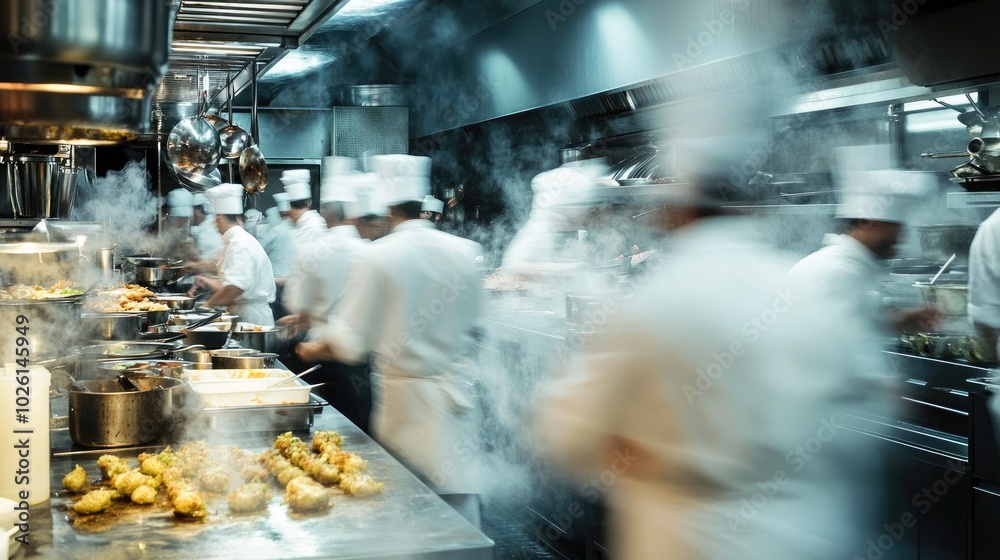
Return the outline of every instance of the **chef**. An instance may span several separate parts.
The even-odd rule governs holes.
[[[421,210],[420,217],[429,220],[439,229],[441,228],[441,223],[444,206],[444,202],[428,194],[423,200]]]
[[[555,169],[536,175],[531,182],[533,196],[531,210],[527,221],[515,235],[503,256],[502,267],[506,273],[515,275],[542,276],[556,268],[555,263],[561,260],[563,268],[575,266],[569,260],[582,265],[583,257],[579,244],[579,232],[585,216],[590,209],[585,203],[591,199],[599,177],[603,176],[608,170],[603,159],[567,163]]]
[[[997,352],[1000,329],[1000,210],[996,210],[981,223],[970,246],[969,261],[968,301],[967,306],[969,319],[983,343],[984,349],[990,352]],[[999,353],[995,353],[989,358],[995,358]]]
[[[282,183],[290,205],[289,215],[293,225],[293,255],[300,247],[305,248],[310,244],[317,234],[326,228],[325,222],[322,218],[312,207],[312,199],[309,170],[301,169],[283,171],[280,179]]]
[[[882,269],[881,261],[892,257],[908,214],[914,209],[921,198],[933,189],[927,174],[888,170],[873,170],[848,173],[843,176],[844,185],[842,199],[836,214],[842,225],[842,233],[825,235],[824,247],[801,260],[790,271],[790,278],[805,291],[819,293],[833,301],[838,301],[852,313],[865,317],[884,331],[886,323],[897,332],[905,330],[926,332],[940,320],[940,313],[930,308],[895,310],[885,319],[878,290],[879,275]]]
[[[321,184],[320,213],[329,228],[320,234],[305,254],[298,256],[293,269],[296,292],[286,291],[285,307],[293,314],[280,320],[281,324],[308,330],[307,340],[321,341],[328,318],[345,291],[349,277],[368,242],[360,237],[353,223],[361,211],[354,189],[366,179],[361,175],[354,173],[354,159],[337,157],[338,162],[325,157]],[[321,393],[327,401],[367,433],[371,408],[371,392],[366,363],[358,365],[324,360],[322,367],[307,380],[311,383],[325,383]]]
[[[191,222],[193,215],[193,195],[184,188],[176,188],[167,194],[168,214],[164,217],[163,232],[160,242],[162,248],[159,253],[179,260],[190,261],[197,259],[197,252],[195,242],[191,232]]]
[[[388,218],[389,212],[384,200],[384,194],[382,190],[382,182],[376,174],[372,173],[361,174],[356,178],[355,193],[358,199],[359,217],[355,219],[355,225],[363,239],[373,241],[385,236],[389,231]]]
[[[240,184],[223,184],[208,190],[213,202],[215,214],[215,223],[223,239],[223,251],[217,278],[200,275],[196,277],[190,296],[202,290],[214,292],[204,304],[209,307],[226,307],[230,313],[239,315],[241,321],[263,326],[274,326],[274,320],[269,304],[275,299],[275,284],[270,262],[259,242],[242,228],[244,189]]]
[[[825,423],[839,401],[855,395],[849,392],[868,372],[854,370],[849,359],[854,344],[848,332],[832,327],[841,315],[821,299],[789,296],[786,282],[787,260],[759,239],[759,227],[744,218],[725,216],[716,185],[729,180],[729,172],[693,177],[670,192],[649,222],[671,237],[672,254],[627,301],[617,304],[598,333],[543,393],[533,418],[539,453],[580,480],[587,495],[604,496],[610,509],[613,555],[622,560],[673,559],[714,559],[825,560],[851,558],[856,546],[863,554],[865,530],[881,530],[879,525],[861,527],[852,511],[853,466],[834,461],[853,440],[833,437]],[[826,442],[801,470],[797,450],[819,438]]]
[[[259,240],[271,263],[276,285],[276,298],[272,305],[274,317],[279,318],[286,316],[287,312],[281,303],[286,280],[291,273],[293,259],[292,236],[293,226],[290,215],[290,205],[286,195],[283,191],[273,195],[276,206],[267,210],[267,231]]]
[[[364,254],[326,328],[322,341],[299,344],[298,353],[304,360],[334,359],[348,363],[361,363],[372,352],[373,413],[372,430],[382,445],[407,465],[473,523],[479,525],[477,470],[470,448],[474,448],[477,422],[476,410],[466,388],[472,369],[473,327],[481,315],[482,274],[475,269],[474,260],[481,252],[479,245],[435,229],[432,223],[419,218],[422,201],[429,191],[430,158],[401,155],[373,156],[370,166],[383,179],[392,232],[365,247]]]
[[[203,193],[195,193],[193,197],[193,212],[191,233],[195,240],[199,260],[215,262],[221,257],[222,239],[215,225],[211,202]]]

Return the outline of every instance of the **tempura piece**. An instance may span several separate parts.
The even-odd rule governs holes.
[[[70,492],[77,493],[82,491],[88,486],[88,480],[86,472],[78,463],[73,470],[64,477],[62,482],[65,489]]]
[[[205,517],[207,513],[206,505],[203,495],[189,484],[182,481],[168,486],[167,490],[175,515],[179,516],[197,518]]]
[[[144,459],[143,460],[140,455],[141,465],[141,472],[149,476],[157,476],[162,474],[170,466],[157,456],[151,456]]]
[[[308,477],[298,477],[289,482],[286,491],[286,499],[291,510],[299,513],[320,511],[328,509],[333,506],[330,491],[321,484]]]
[[[139,486],[150,486],[154,483],[154,478],[143,474],[137,470],[132,470],[116,475],[111,480],[111,484],[117,492],[124,496],[130,496]]]
[[[229,491],[230,479],[229,474],[222,468],[217,465],[204,469],[198,479],[199,484],[202,489],[209,492],[223,493]]]
[[[269,471],[265,468],[259,465],[245,465],[240,472],[240,477],[243,481],[248,483],[253,482],[267,482],[269,474]]]
[[[367,462],[356,454],[343,451],[340,451],[332,457],[334,462],[339,468],[343,476],[346,475],[361,473],[367,470]]]
[[[183,477],[183,470],[177,466],[171,466],[166,469],[159,475],[164,483],[169,485],[180,481]]]
[[[76,513],[84,515],[96,514],[105,511],[110,508],[112,499],[118,497],[118,493],[113,490],[107,489],[99,489],[89,492],[73,505],[73,509]]]
[[[104,477],[109,479],[118,474],[128,472],[131,468],[127,461],[113,455],[103,455],[97,460],[97,465],[101,470]]]
[[[131,493],[130,498],[133,503],[146,505],[155,503],[157,494],[156,490],[147,485],[142,485],[138,487]]]
[[[247,483],[238,487],[230,493],[227,500],[230,510],[236,513],[244,513],[265,510],[272,496],[270,485],[266,483]]]
[[[282,471],[276,476],[280,484],[287,487],[295,478],[308,477],[308,475],[303,470],[293,466],[290,466]]]
[[[343,443],[343,439],[338,432],[332,431],[319,431],[314,434],[311,445],[312,450],[318,453],[325,453],[332,456],[335,452],[339,451]]]
[[[349,495],[360,497],[370,496],[382,493],[384,490],[384,483],[376,482],[372,476],[363,472],[358,474],[344,475],[341,479],[339,487]]]

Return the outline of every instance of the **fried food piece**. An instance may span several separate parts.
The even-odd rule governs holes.
[[[343,439],[338,432],[332,431],[319,431],[314,434],[311,444],[312,451],[319,453],[325,453],[331,455],[339,451],[343,443]]]
[[[86,471],[78,463],[73,470],[64,477],[62,482],[65,489],[70,492],[77,493],[81,492],[87,486],[88,482]]]
[[[204,470],[199,477],[198,481],[201,488],[206,491],[210,492],[223,493],[229,491],[230,478],[229,474],[222,468],[218,466],[213,466]]]
[[[253,482],[267,482],[270,473],[267,469],[259,465],[251,464],[243,467],[240,472],[240,477],[243,481],[248,483]]]
[[[140,456],[141,465],[140,469],[143,474],[154,477],[162,474],[169,466],[169,464],[160,459],[159,456],[150,456],[144,459]]]
[[[212,451],[202,439],[183,446],[174,453],[174,464],[180,467],[183,471],[185,476],[193,478],[197,477],[205,467],[212,463]]]
[[[247,483],[238,487],[230,493],[227,499],[230,510],[236,513],[243,513],[259,511],[266,509],[268,503],[272,497],[270,485],[266,483]]]
[[[286,488],[286,499],[292,511],[299,512],[315,512],[329,509],[333,505],[330,492],[325,486],[308,477],[298,477],[289,482]]]
[[[181,481],[168,486],[167,493],[176,516],[199,518],[207,516],[207,511],[205,501],[203,495],[188,483]]]
[[[382,493],[384,490],[384,483],[376,482],[371,475],[364,473],[348,475],[342,476],[339,487],[349,495],[360,497],[370,496]]]
[[[73,505],[73,509],[76,513],[84,515],[96,514],[105,511],[110,508],[112,499],[118,497],[118,493],[113,490],[105,489],[99,489],[89,492]]]
[[[109,479],[116,475],[128,472],[131,468],[127,461],[113,455],[103,455],[97,460],[97,465],[101,470],[104,477]]]
[[[297,467],[290,466],[278,474],[277,478],[280,484],[287,487],[293,480],[304,477],[309,478],[305,471]]]
[[[171,466],[166,469],[159,475],[164,483],[168,485],[178,482],[183,479],[183,470],[177,466]]]
[[[282,472],[293,465],[281,455],[279,451],[275,450],[269,450],[261,454],[260,461],[271,474],[276,477]]]
[[[154,483],[154,478],[143,474],[137,470],[132,470],[116,475],[111,480],[111,484],[118,493],[124,496],[130,496],[139,486],[150,486]]]
[[[133,503],[140,504],[152,504],[155,502],[157,493],[151,486],[146,485],[142,485],[138,487],[131,493],[130,498]]]
[[[342,472],[341,476],[365,472],[367,468],[367,462],[358,455],[344,451],[340,451],[332,457],[334,462]]]

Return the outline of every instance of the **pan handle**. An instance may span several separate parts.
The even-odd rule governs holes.
[[[967,152],[935,152],[933,153],[921,153],[921,158],[948,158],[969,157],[970,154]]]
[[[183,346],[169,350],[173,353],[182,352],[192,350],[204,350],[207,348],[201,344],[193,344],[191,345]]]

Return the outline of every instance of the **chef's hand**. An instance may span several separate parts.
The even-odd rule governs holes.
[[[316,362],[333,360],[334,356],[327,345],[321,343],[311,342],[305,342],[298,345],[295,350],[296,355],[305,362]]]
[[[897,330],[908,332],[933,332],[937,329],[943,317],[942,313],[935,308],[924,307],[924,308],[901,310],[897,312],[893,318],[893,322]]]
[[[207,291],[216,292],[222,287],[221,283],[218,279],[200,275],[194,277],[192,286],[188,293],[188,295],[192,297],[201,291]]]
[[[288,315],[278,320],[279,325],[288,327],[289,331],[289,336],[294,338],[300,332],[308,330],[309,326],[309,316],[303,313],[294,314]]]

